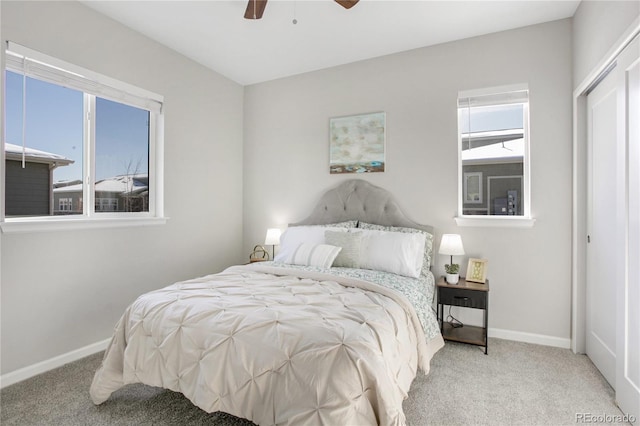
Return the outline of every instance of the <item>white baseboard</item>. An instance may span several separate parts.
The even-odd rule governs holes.
[[[105,350],[112,338],[109,338],[102,341],[94,343],[70,352],[0,376],[0,389],[62,366],[66,364],[96,353]],[[488,336],[503,339],[543,345],[568,349],[570,348],[570,339],[502,329],[488,328]]]
[[[490,328],[488,330],[488,336],[508,340],[537,344],[547,346],[557,347],[566,349],[570,349],[571,343],[570,339],[524,332],[509,330]]]
[[[109,338],[102,341],[91,344],[86,346],[55,357],[26,367],[10,372],[0,376],[0,389],[62,366],[69,363],[104,350],[105,350],[112,338]]]

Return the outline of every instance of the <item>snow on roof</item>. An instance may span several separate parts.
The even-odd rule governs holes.
[[[60,155],[36,149],[25,147],[24,149],[25,159],[31,161],[51,163],[55,163],[58,165],[67,165],[75,162],[72,160]],[[14,160],[16,159],[21,160],[23,152],[23,147],[21,146],[8,143],[5,143],[5,148],[6,158]]]
[[[101,180],[95,184],[95,192],[105,192],[126,194],[137,193],[147,190],[148,186],[144,181],[147,177],[147,175],[138,175],[134,176],[118,176]],[[82,183],[78,184],[54,188],[54,193],[61,193],[82,192]]]
[[[56,193],[67,193],[78,192],[82,192],[83,188],[81,183],[77,184],[59,187],[54,187],[53,192]]]
[[[470,136],[472,141],[497,140],[510,140],[524,137],[524,130],[521,128],[514,129],[508,129],[488,131],[475,132],[467,133],[462,133],[463,140],[468,140]]]
[[[524,139],[522,138],[482,146],[462,151],[462,161],[465,162],[483,163],[502,162],[511,162],[522,161],[524,157]]]

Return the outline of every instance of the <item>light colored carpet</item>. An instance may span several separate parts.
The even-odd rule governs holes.
[[[614,392],[586,356],[573,354],[568,350],[490,338],[489,355],[484,355],[482,348],[449,342],[433,359],[431,373],[427,376],[419,375],[413,383],[408,399],[403,403],[408,425],[535,425],[576,424],[576,413],[588,413],[594,415],[621,415],[613,400]],[[102,354],[97,354],[3,389],[0,393],[0,422],[3,426],[20,425],[185,425],[247,426],[253,423],[222,413],[208,414],[193,405],[179,393],[140,385],[130,385],[114,393],[109,400],[100,406],[94,406],[89,399],[88,390],[94,373],[101,361]]]

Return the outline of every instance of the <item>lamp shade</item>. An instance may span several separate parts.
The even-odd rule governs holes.
[[[463,255],[465,254],[461,236],[457,234],[443,234],[439,250],[439,254],[448,255]]]
[[[279,245],[281,233],[281,230],[278,228],[268,228],[266,236],[264,245]]]

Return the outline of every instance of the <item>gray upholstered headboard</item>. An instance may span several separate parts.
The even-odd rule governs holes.
[[[369,223],[390,226],[397,226],[421,229],[433,234],[433,227],[428,225],[420,225],[407,218],[393,198],[391,194],[386,190],[359,179],[354,179],[343,182],[338,186],[327,191],[322,197],[310,216],[299,222],[290,225],[310,225],[334,223],[349,220],[357,220]]]

